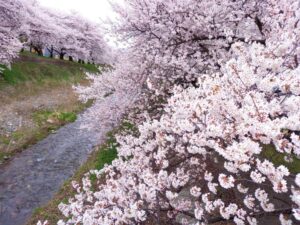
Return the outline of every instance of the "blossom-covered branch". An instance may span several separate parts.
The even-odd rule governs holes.
[[[300,69],[299,65],[300,47],[300,9],[299,2],[295,0],[237,1],[199,1],[193,0],[183,1],[153,0],[147,1],[127,0],[127,8],[115,7],[122,17],[120,25],[113,24],[118,36],[129,43],[130,47],[126,52],[128,60],[121,60],[114,70],[101,77],[94,78],[94,85],[86,89],[79,88],[83,100],[90,98],[102,99],[106,92],[115,92],[120,100],[126,96],[136,96],[144,93],[145,84],[149,93],[169,98],[158,119],[148,116],[139,127],[139,136],[119,136],[118,158],[112,164],[99,171],[90,171],[99,179],[105,176],[106,181],[97,185],[96,190],[91,190],[90,173],[85,176],[81,184],[73,184],[78,194],[66,204],[61,203],[59,208],[68,219],[67,224],[143,224],[148,220],[169,224],[207,224],[223,220],[232,220],[237,224],[257,224],[263,215],[276,217],[284,225],[300,220],[300,174],[294,174],[284,165],[275,164],[263,154],[266,148],[271,148],[276,152],[284,155],[287,162],[300,156]]]

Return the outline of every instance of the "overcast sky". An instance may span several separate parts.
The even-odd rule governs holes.
[[[108,0],[39,0],[40,3],[44,6],[45,6],[58,9],[65,11],[74,10],[79,12],[84,16],[92,20],[96,21],[100,18],[104,20],[107,18],[113,18],[114,14],[108,2]],[[113,0],[119,2],[122,0]]]

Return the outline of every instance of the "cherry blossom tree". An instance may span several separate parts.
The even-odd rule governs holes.
[[[109,48],[103,38],[103,34],[100,28],[99,24],[92,22],[75,13],[66,14],[66,13],[53,12],[48,10],[47,12],[50,17],[49,21],[53,21],[54,26],[52,30],[52,35],[50,41],[49,38],[49,31],[46,35],[48,38],[45,42],[47,48],[51,54],[57,53],[62,60],[65,56],[69,56],[69,60],[78,59],[99,63],[103,63],[105,60],[105,52]]]
[[[29,49],[34,49],[37,54],[41,56],[43,55],[43,51],[46,47],[49,48],[53,45],[53,42],[57,39],[59,35],[61,35],[60,31],[62,30],[58,24],[59,22],[58,17],[52,15],[52,13],[48,13],[49,10],[40,6],[38,2],[32,2],[32,4],[28,5],[27,10],[27,14],[26,23],[27,27],[26,31],[27,39],[27,45],[31,48]],[[53,56],[53,52],[50,51],[50,55]]]
[[[149,64],[148,77],[152,80],[154,84],[169,88],[175,84],[184,84],[197,79],[198,75],[204,72],[220,69],[220,63],[228,58],[228,53],[231,45],[237,41],[242,41],[255,40],[264,44],[265,38],[261,31],[259,15],[261,11],[260,1],[234,1],[230,0],[222,1],[210,1],[210,2],[190,0],[186,2],[178,1],[159,1],[155,0],[147,1],[127,1],[126,9],[116,6],[115,7],[121,16],[120,22],[113,25],[114,31],[118,33],[120,40],[127,40],[140,52],[140,56],[144,62]]]
[[[158,224],[212,224],[228,220],[241,224],[273,223],[275,217],[282,225],[297,223],[300,219],[300,175],[289,170],[287,165],[300,156],[300,69],[299,65],[300,47],[300,6],[298,0],[234,1],[174,1],[151,0],[147,1],[127,0],[128,5],[124,8],[115,5],[116,10],[121,14],[122,22],[113,27],[121,39],[126,39],[131,47],[124,53],[130,58],[121,65],[117,64],[114,70],[101,77],[92,77],[94,84],[86,89],[78,88],[82,99],[95,98],[101,100],[106,93],[112,92],[124,100],[128,96],[140,95],[145,84],[158,95],[170,96],[162,114],[159,119],[147,118],[139,128],[139,136],[119,136],[118,158],[112,164],[99,171],[90,171],[83,179],[81,184],[72,183],[78,194],[66,204],[62,203],[58,206],[67,219],[67,224],[147,224],[147,220],[151,220]],[[277,165],[263,155],[267,147],[285,156],[286,165]],[[95,188],[90,179],[90,174],[95,174],[99,180]],[[135,90],[132,84],[138,84]],[[65,224],[62,219],[58,224]]]
[[[76,13],[64,13],[43,7],[35,0],[26,0],[22,1],[16,0],[14,1],[5,1],[1,2],[0,15],[3,22],[0,27],[1,45],[0,55],[2,64],[9,64],[13,58],[17,57],[22,46],[21,39],[24,38],[23,43],[36,51],[39,55],[43,55],[45,48],[49,51],[51,58],[56,52],[62,60],[66,54],[70,59],[75,58],[97,63],[103,63],[105,60],[105,54],[108,49],[107,45],[103,38],[103,34],[100,25],[87,20]]]
[[[71,17],[66,20],[66,24],[68,27],[72,27],[72,31],[75,41],[76,45],[72,46],[67,51],[69,55],[87,61],[103,61],[104,56],[107,49],[107,45],[104,40],[102,35],[103,33],[100,28],[100,25],[96,23],[86,20],[79,15],[71,15]]]
[[[7,0],[0,0],[0,19],[1,23],[0,30],[0,64],[9,65],[13,58],[16,58],[22,46],[19,37],[21,28],[23,24],[22,23],[25,13],[23,6],[19,1],[10,0],[6,1]]]

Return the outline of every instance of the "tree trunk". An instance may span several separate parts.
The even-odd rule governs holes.
[[[69,61],[73,62],[73,57],[71,56],[69,56]]]
[[[81,63],[81,59],[78,59],[78,63]]]
[[[38,55],[39,56],[43,56],[43,52],[41,48],[37,47],[33,47],[36,52]]]
[[[38,56],[43,56],[43,54],[42,50],[39,50],[38,52]]]
[[[54,56],[54,49],[52,45],[50,49],[48,48],[47,48],[49,52],[50,55],[48,56],[51,58],[55,57]]]
[[[32,53],[33,46],[31,42],[29,48],[30,53]]]
[[[65,48],[61,48],[60,52],[59,56],[60,54],[60,59],[63,60],[65,55],[66,55],[66,49]]]

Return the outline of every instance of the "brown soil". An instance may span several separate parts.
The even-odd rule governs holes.
[[[0,154],[6,154],[5,159],[17,152],[21,151],[25,147],[39,140],[35,136],[40,133],[39,127],[35,122],[33,118],[33,113],[44,110],[49,110],[53,111],[58,110],[69,112],[71,112],[78,109],[81,103],[79,102],[76,94],[73,90],[71,86],[66,84],[54,87],[41,86],[39,87],[33,84],[25,84],[18,88],[10,87],[0,90],[0,100],[1,104],[0,109]]]

